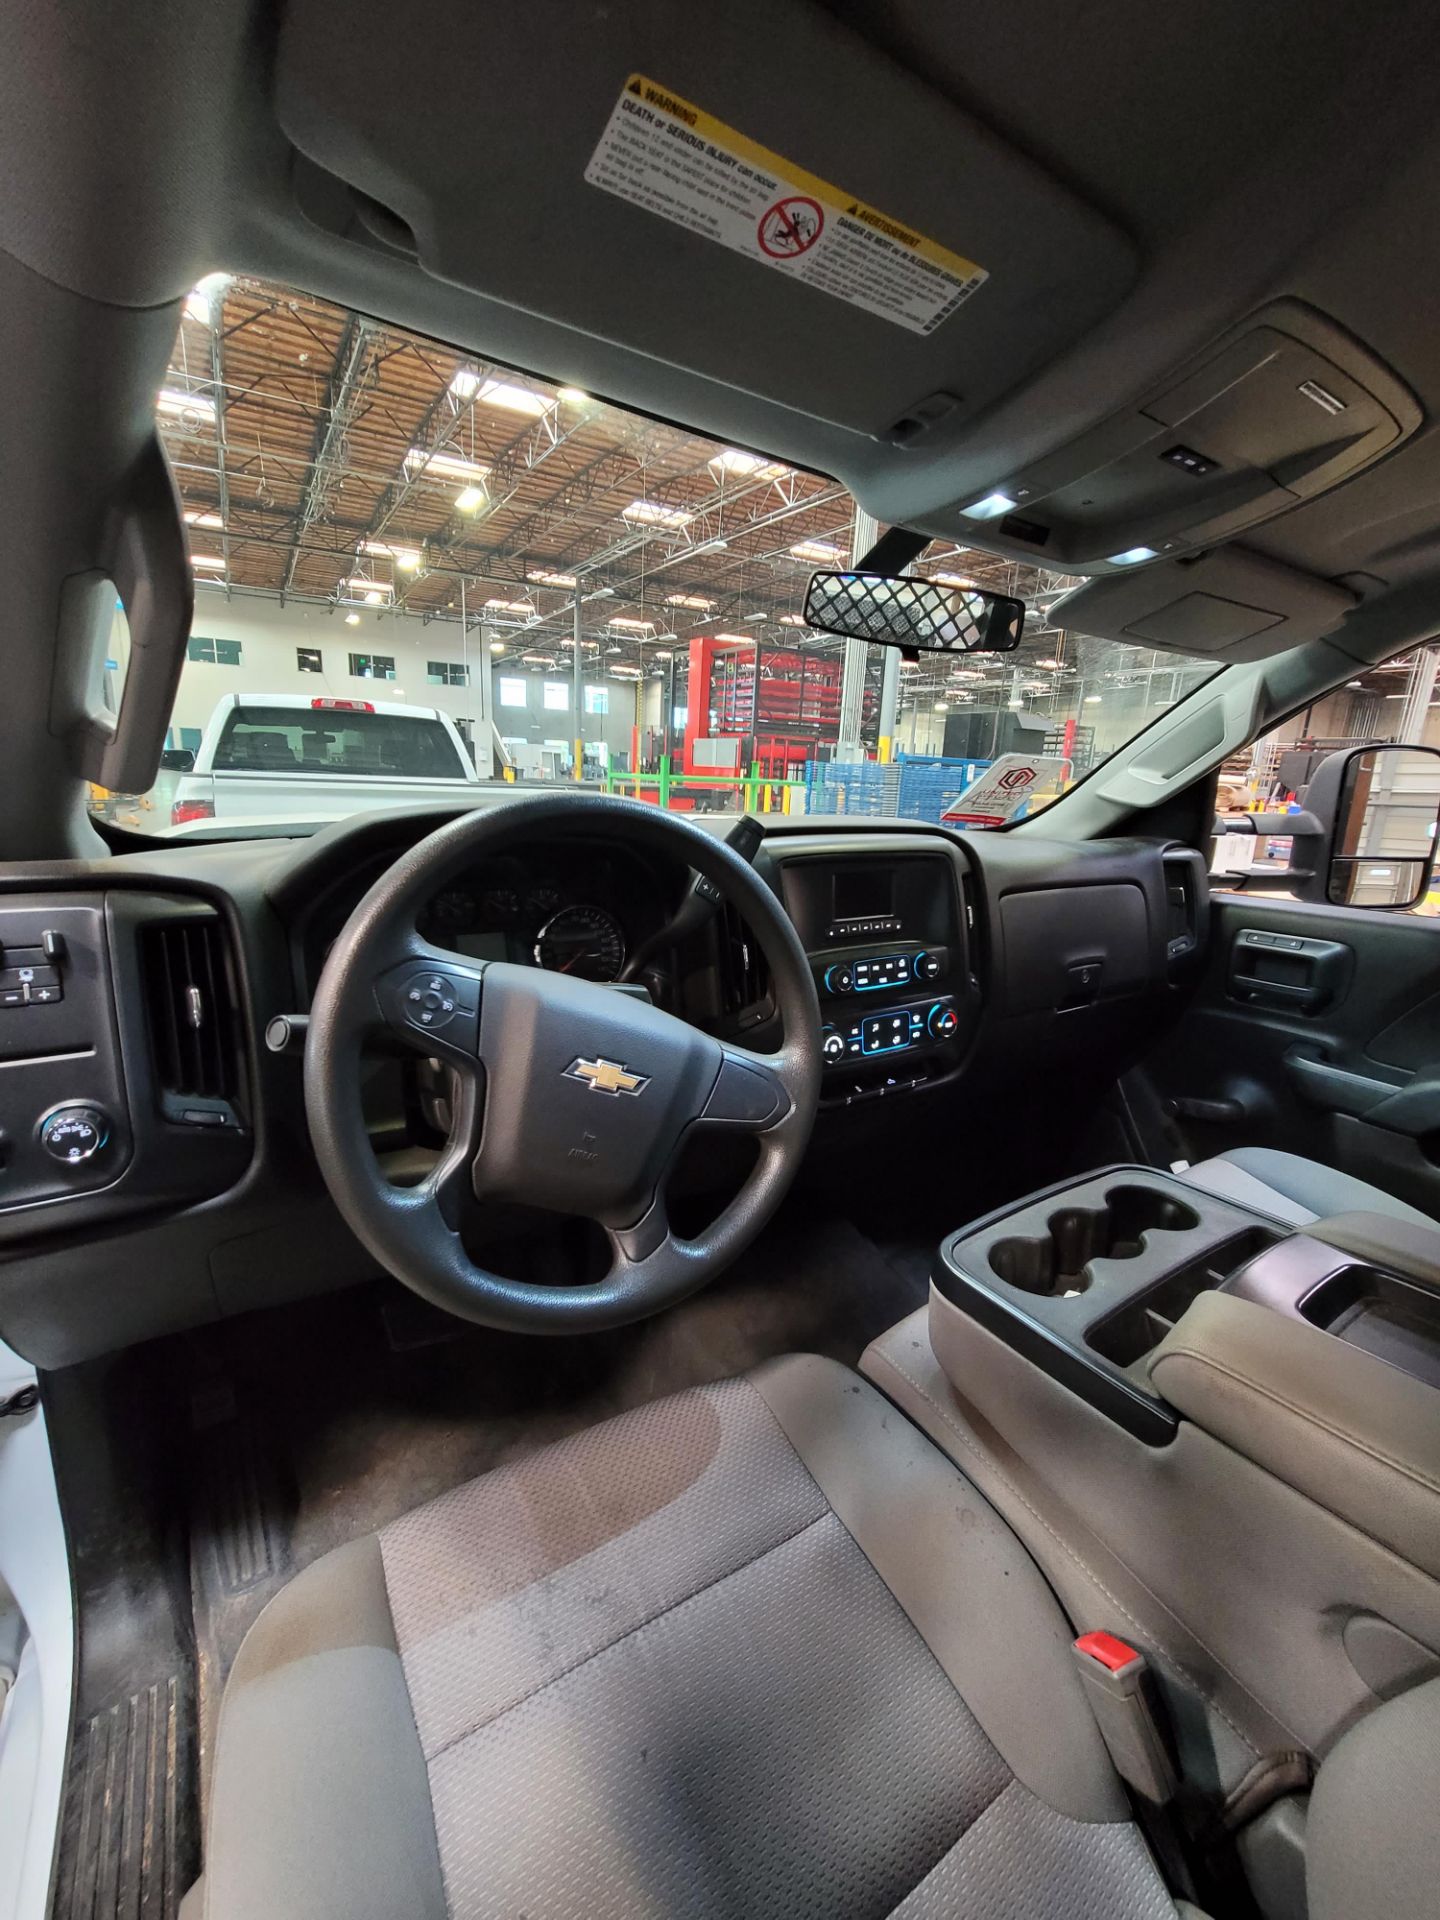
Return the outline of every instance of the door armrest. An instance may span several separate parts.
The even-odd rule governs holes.
[[[1383,1361],[1305,1322],[1221,1292],[1207,1292],[1194,1301],[1148,1363],[1152,1384],[1177,1411],[1242,1455],[1433,1576],[1440,1577],[1440,1392]]]

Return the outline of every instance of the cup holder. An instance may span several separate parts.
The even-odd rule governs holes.
[[[1138,1186],[1123,1186],[1110,1190],[1098,1208],[1068,1207],[1049,1215],[1044,1236],[1013,1236],[994,1243],[989,1252],[990,1267],[1001,1280],[1023,1291],[1050,1296],[1077,1295],[1090,1285],[1090,1264],[1098,1259],[1129,1259],[1143,1252],[1146,1234],[1153,1231],[1186,1232],[1199,1227],[1199,1216],[1189,1207],[1159,1190]]]

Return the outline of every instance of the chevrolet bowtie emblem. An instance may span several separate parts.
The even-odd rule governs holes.
[[[582,1057],[573,1061],[564,1071],[565,1076],[582,1081],[593,1091],[614,1095],[624,1094],[639,1095],[649,1084],[649,1077],[631,1071],[623,1065],[603,1058],[589,1060]]]

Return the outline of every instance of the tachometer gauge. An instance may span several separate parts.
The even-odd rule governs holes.
[[[462,888],[445,890],[431,902],[430,913],[435,920],[447,928],[466,928],[474,926],[479,918],[479,907],[474,894]]]
[[[539,927],[561,908],[561,896],[557,889],[550,886],[535,886],[524,894],[523,905],[525,917],[531,925]]]
[[[538,966],[587,980],[610,981],[617,979],[625,958],[625,943],[622,929],[614,917],[600,908],[580,905],[565,907],[546,921],[535,940],[534,955]]]
[[[481,905],[488,920],[496,924],[508,924],[518,917],[520,910],[520,901],[518,893],[512,889],[500,887],[486,890],[481,897]]]

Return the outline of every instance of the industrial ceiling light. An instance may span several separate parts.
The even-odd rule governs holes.
[[[606,623],[609,627],[630,630],[647,634],[653,632],[654,621],[628,616],[618,615],[609,617]]]
[[[711,458],[707,464],[713,473],[734,475],[746,478],[777,480],[790,476],[793,470],[784,465],[738,449],[728,448]]]
[[[463,402],[467,402],[473,399],[481,385],[482,376],[472,366],[462,366],[455,373],[449,383],[448,391],[455,398]]]
[[[422,557],[421,550],[366,538],[360,544],[359,552],[367,556],[389,560],[403,571],[414,572],[420,567]]]
[[[695,516],[678,508],[667,507],[662,503],[638,498],[622,510],[622,518],[637,524],[657,526],[670,530],[680,530],[689,525]]]
[[[542,569],[527,570],[526,579],[531,582],[556,588],[573,589],[578,585],[577,576],[573,574]]]
[[[553,397],[515,383],[490,378],[481,383],[476,397],[482,403],[535,418],[540,418],[552,411],[556,403]]]
[[[715,538],[694,547],[693,552],[698,555],[721,551],[728,549],[728,541],[722,538]]]
[[[345,624],[352,626],[360,625],[361,617],[358,613],[352,611],[345,616]]]
[[[780,624],[792,627],[806,628],[807,623],[802,615],[793,613],[780,616]]]
[[[964,590],[973,591],[978,589],[979,583],[970,577],[948,572],[937,572],[928,576],[932,583]]]
[[[791,555],[798,559],[823,564],[830,564],[842,562],[845,557],[843,549],[833,543],[807,539],[792,545],[789,550]]]
[[[458,511],[465,514],[474,513],[485,503],[486,495],[482,486],[467,485],[456,494],[454,504]]]
[[[714,600],[696,594],[677,593],[667,596],[665,603],[669,606],[704,611],[712,610],[716,603]]]
[[[754,644],[754,636],[722,632],[714,634],[713,638],[719,642],[748,646]]]
[[[214,398],[206,394],[178,388],[163,387],[157,395],[156,410],[160,415],[183,419],[191,417],[213,421],[216,409]]]
[[[505,642],[498,640],[491,640],[489,650],[494,655],[502,655],[506,650]]]
[[[439,480],[457,480],[472,484],[482,484],[490,474],[489,465],[440,449],[431,450],[413,445],[404,456],[403,468],[408,477],[423,473],[428,478]]]
[[[662,661],[670,661],[673,657],[673,652],[668,649],[657,649],[652,658]]]
[[[223,520],[218,512],[193,509],[184,512],[184,520],[187,525],[214,530],[223,529]]]
[[[200,553],[191,555],[191,564],[196,569],[213,571],[225,569],[225,560],[220,556]]]
[[[529,617],[534,615],[535,610],[530,603],[509,600],[497,597],[488,599],[484,603],[486,611],[497,611]]]
[[[564,404],[581,407],[591,404],[591,397],[584,391],[574,387],[565,386],[557,389],[557,399]]]
[[[208,326],[211,322],[216,303],[222,296],[231,276],[222,271],[203,276],[187,297],[184,309],[186,316]]]
[[[763,611],[759,611],[741,617],[744,623],[753,623],[766,621],[769,617],[767,612]]]

